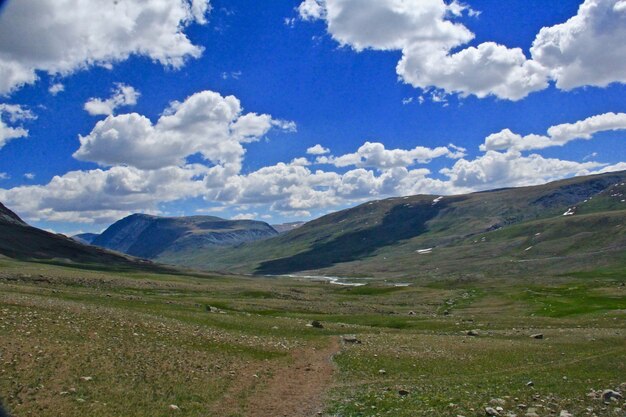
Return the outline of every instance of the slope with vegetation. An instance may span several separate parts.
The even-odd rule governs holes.
[[[538,186],[499,190],[447,197],[428,195],[394,198],[366,203],[354,208],[331,214],[308,223],[295,230],[262,242],[245,244],[234,248],[213,248],[197,251],[165,252],[158,258],[162,261],[215,270],[225,270],[269,275],[297,273],[349,276],[375,276],[404,279],[420,276],[441,276],[452,273],[462,276],[476,277],[508,273],[514,270],[533,271],[549,268],[553,271],[571,271],[577,268],[600,267],[610,268],[625,264],[626,230],[625,219],[626,171],[592,176],[575,178]]]
[[[192,252],[205,248],[235,245],[245,242],[254,241],[274,236],[279,233],[266,223],[252,220],[227,220],[211,216],[175,217],[168,218],[139,214],[134,214],[115,223],[93,240],[92,244],[142,258],[154,259],[164,252],[176,253],[183,252]]]
[[[111,268],[130,268],[159,269],[156,265],[127,256],[111,252],[107,250],[82,244],[63,235],[51,233],[28,225],[14,213],[0,203],[0,255],[11,258],[25,260],[43,260],[80,265],[107,265]]]

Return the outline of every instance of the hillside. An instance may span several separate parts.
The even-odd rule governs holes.
[[[100,234],[90,233],[84,233],[72,236],[72,239],[84,244],[91,244],[99,235]]]
[[[457,196],[420,195],[369,202],[353,208],[324,216],[290,232],[260,243],[250,243],[234,248],[215,248],[192,253],[181,252],[163,257],[164,261],[202,268],[271,275],[297,273],[348,276],[379,276],[391,278],[410,278],[417,275],[437,277],[449,274],[470,278],[496,274],[537,271],[542,267],[547,271],[583,270],[591,266],[608,268],[626,263],[623,249],[626,245],[626,206],[624,202],[626,171],[571,179],[538,186],[497,190]]]
[[[275,236],[279,233],[266,223],[249,220],[227,220],[216,217],[208,216],[176,217],[168,218],[138,214],[134,214],[115,223],[93,240],[92,244],[142,258],[154,259],[165,253],[174,254],[178,253],[193,252],[205,248],[228,246],[264,239]]]
[[[39,229],[30,226],[24,222],[14,213],[0,203],[0,254],[10,258],[25,260],[52,260],[65,263],[96,264],[112,267],[151,268],[158,268],[149,263],[111,252],[100,248],[84,245],[63,235],[55,234]]]

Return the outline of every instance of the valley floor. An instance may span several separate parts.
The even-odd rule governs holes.
[[[362,287],[344,287],[320,282],[283,278],[258,278],[185,274],[169,275],[17,262],[0,258],[0,396],[14,417],[211,416],[226,417],[329,416],[338,417],[375,416],[485,416],[487,407],[497,415],[540,416],[625,416],[625,399],[601,397],[604,390],[626,391],[626,271],[605,271],[556,277],[521,277],[470,283],[452,281],[424,282],[417,275],[408,287],[395,287],[380,279]],[[319,320],[323,328],[309,326],[313,320]]]

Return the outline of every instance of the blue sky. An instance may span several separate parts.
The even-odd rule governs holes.
[[[175,215],[208,214],[231,218],[255,218],[273,223],[308,219],[367,200],[418,193],[451,194],[499,187],[531,185],[576,175],[626,169],[626,147],[622,144],[626,128],[626,0],[507,1],[379,0],[306,0],[259,2],[239,0],[131,0],[78,2],[70,12],[65,0],[10,1],[0,10],[0,200],[34,225],[61,232],[96,231],[133,212]]]

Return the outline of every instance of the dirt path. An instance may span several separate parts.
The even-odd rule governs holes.
[[[287,365],[271,369],[271,374],[266,381],[261,381],[253,387],[241,385],[228,395],[228,399],[221,403],[222,415],[242,415],[246,417],[312,417],[323,411],[324,405],[324,396],[331,383],[336,368],[331,358],[341,350],[341,343],[339,338],[333,337],[327,346],[321,349],[311,348],[295,350],[291,355],[291,360]]]

